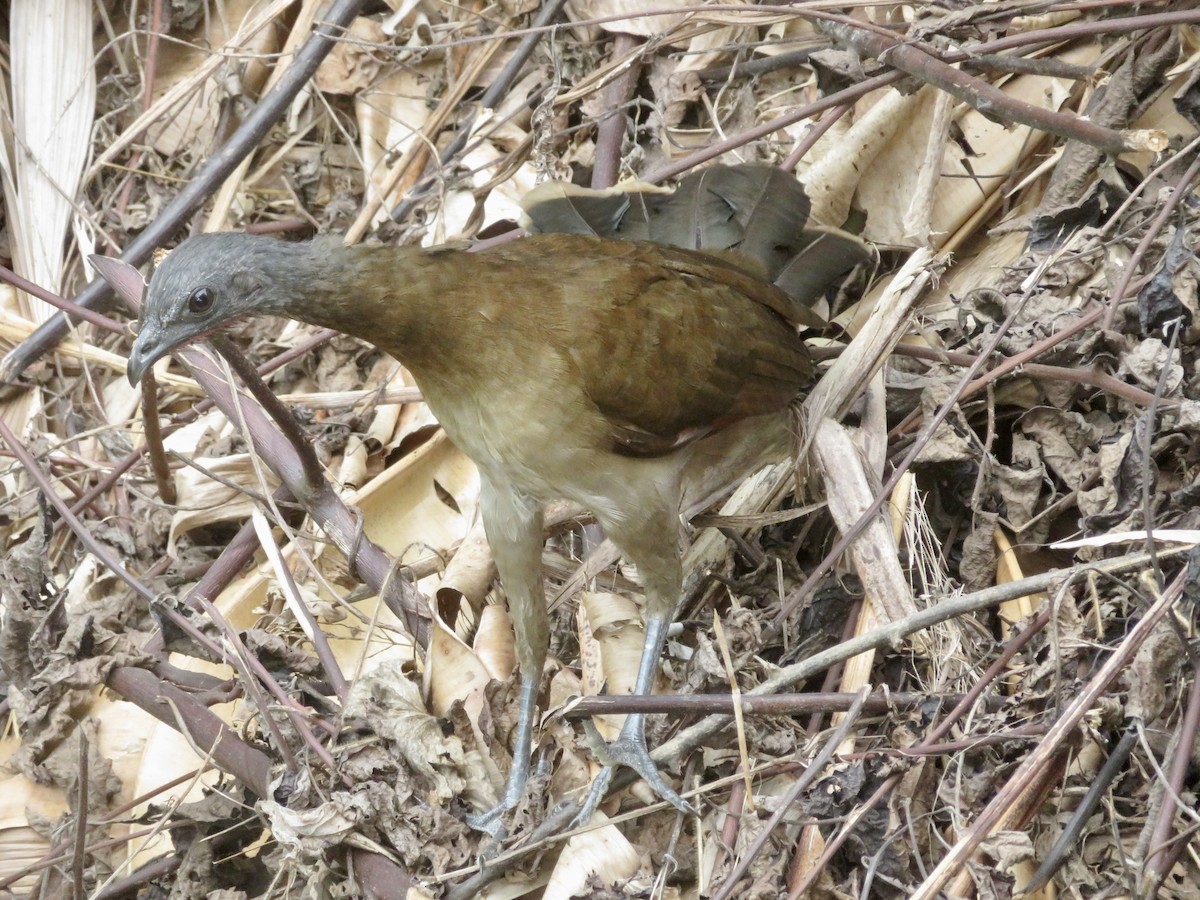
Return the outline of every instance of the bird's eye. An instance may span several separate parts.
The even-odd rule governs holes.
[[[189,295],[187,303],[189,311],[196,314],[200,314],[208,312],[212,308],[215,298],[214,293],[208,287],[201,287],[196,289]]]

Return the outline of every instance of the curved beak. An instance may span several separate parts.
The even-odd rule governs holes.
[[[144,322],[129,356],[127,366],[127,377],[132,385],[138,384],[153,364],[171,350],[170,345],[164,342],[158,328],[151,323]]]
[[[148,320],[144,316],[127,364],[127,377],[132,385],[138,384],[153,364],[171,349],[172,343],[158,323]],[[120,259],[91,254],[89,260],[99,273],[109,284],[117,294],[123,297],[136,308],[141,305],[148,286],[136,268]]]

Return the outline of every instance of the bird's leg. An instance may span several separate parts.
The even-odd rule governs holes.
[[[627,715],[619,736],[604,749],[605,766],[594,780],[588,795],[576,818],[578,824],[586,823],[604,797],[618,766],[630,767],[662,798],[686,814],[693,814],[694,810],[664,779],[650,756],[645,737],[645,716],[634,712]],[[652,688],[671,618],[668,611],[657,614],[647,614],[645,640],[634,694],[638,696],[648,696]]]
[[[618,546],[629,547],[627,553],[636,564],[646,590],[645,635],[634,692],[638,696],[648,696],[652,691],[669,626],[682,589],[682,573],[677,544],[677,528],[672,517],[663,510],[660,515],[654,515],[635,533],[628,533],[629,526],[612,528],[606,523],[606,531]],[[635,770],[655,792],[682,812],[691,814],[695,811],[664,779],[650,756],[645,739],[645,717],[641,714],[628,714],[616,740],[608,744],[602,761],[606,765],[597,776],[575,821],[579,824],[586,823],[605,795],[617,766],[626,766]]]
[[[541,570],[543,512],[541,507],[528,498],[493,486],[484,476],[481,483],[482,516],[487,536],[507,598],[514,631],[520,678],[519,712],[510,770],[503,796],[495,807],[483,813],[466,817],[470,826],[500,840],[504,833],[500,818],[519,803],[528,778],[533,732],[540,683],[548,648],[549,627]]]

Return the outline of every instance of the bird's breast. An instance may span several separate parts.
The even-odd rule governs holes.
[[[452,440],[495,483],[509,484],[521,492],[544,503],[558,498],[577,499],[571,492],[582,458],[594,468],[596,448],[604,445],[604,419],[579,391],[543,372],[543,378],[473,379],[470,385],[443,378],[417,379],[431,410]]]

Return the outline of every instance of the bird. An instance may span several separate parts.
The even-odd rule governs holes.
[[[544,504],[554,500],[571,500],[587,508],[638,573],[645,595],[645,638],[634,693],[649,694],[682,586],[680,513],[703,503],[732,479],[785,450],[789,437],[788,409],[814,381],[815,367],[795,320],[811,321],[788,292],[770,282],[788,260],[737,255],[736,239],[705,250],[587,233],[536,233],[478,253],[459,247],[349,246],[330,236],[292,244],[269,237],[227,232],[194,235],[166,255],[151,277],[126,374],[136,384],[163,355],[243,317],[275,314],[359,337],[401,361],[412,373],[429,407],[450,438],[479,467],[482,522],[512,616],[520,683],[512,763],[503,795],[493,808],[468,817],[469,825],[500,838],[502,816],[519,803],[527,783],[540,684],[550,639],[541,566]],[[605,766],[593,784],[583,810],[595,809],[619,764],[628,766],[681,812],[693,809],[666,780],[648,754],[642,715],[630,715],[605,755]],[[806,201],[779,218],[781,234],[758,240],[771,256],[796,237],[807,213]],[[797,181],[784,175],[790,186],[780,202],[804,196]],[[736,219],[736,200],[719,215]]]

